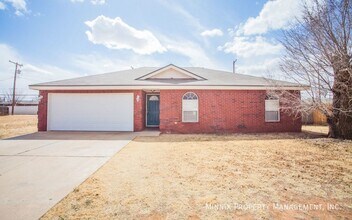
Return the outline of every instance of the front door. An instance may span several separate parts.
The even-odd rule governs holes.
[[[147,101],[146,118],[146,126],[149,127],[158,127],[159,125],[159,116],[160,112],[159,108],[160,104],[159,95],[147,95]]]

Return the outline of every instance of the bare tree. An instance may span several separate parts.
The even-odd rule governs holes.
[[[299,96],[289,92],[279,92],[281,101],[288,104],[283,106],[291,106],[287,110],[296,114],[306,113],[317,109],[327,116],[329,127],[329,137],[352,139],[352,70],[351,66],[352,48],[351,34],[352,22],[352,0],[313,0],[312,5],[305,5],[302,18],[297,19],[298,23],[291,29],[284,32],[284,37],[281,41],[287,51],[281,61],[281,70],[285,73],[298,84],[311,86],[304,95],[310,97],[304,101],[298,100]]]
[[[6,91],[3,93],[1,98],[5,104],[11,104],[12,102],[13,97],[12,92],[12,90],[8,90],[10,91]],[[20,92],[18,92],[15,97],[15,103],[17,106],[17,103],[22,102],[25,97],[25,95]]]

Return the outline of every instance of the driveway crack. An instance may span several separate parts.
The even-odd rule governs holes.
[[[37,150],[37,149],[51,145],[57,143],[61,141],[56,141],[51,143],[50,143],[40,146],[36,148],[31,148],[33,149],[26,150],[22,152],[20,152],[12,156],[14,156],[19,155],[33,150]]]

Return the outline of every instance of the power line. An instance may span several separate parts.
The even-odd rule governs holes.
[[[17,79],[22,79],[35,82],[35,83],[38,82],[42,82],[36,79],[30,78],[29,78],[21,76]]]
[[[0,81],[5,81],[11,79],[12,79],[12,77],[8,77],[10,78],[0,79]]]

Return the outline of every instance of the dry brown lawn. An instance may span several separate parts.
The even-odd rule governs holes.
[[[37,130],[37,120],[38,120],[36,115],[16,115],[12,116],[10,115],[8,116],[0,116],[0,139],[10,138],[16,136],[23,135],[36,132]]]
[[[314,125],[304,125],[306,126],[302,126],[302,131],[309,134],[317,135],[321,135],[325,136],[327,135],[329,130],[328,126]]]
[[[321,219],[352,219],[352,142],[312,137],[306,133],[298,134],[263,134],[241,135],[162,135],[158,137],[138,137],[125,147],[95,173],[43,216],[43,219],[232,219],[236,218],[249,219]]]

